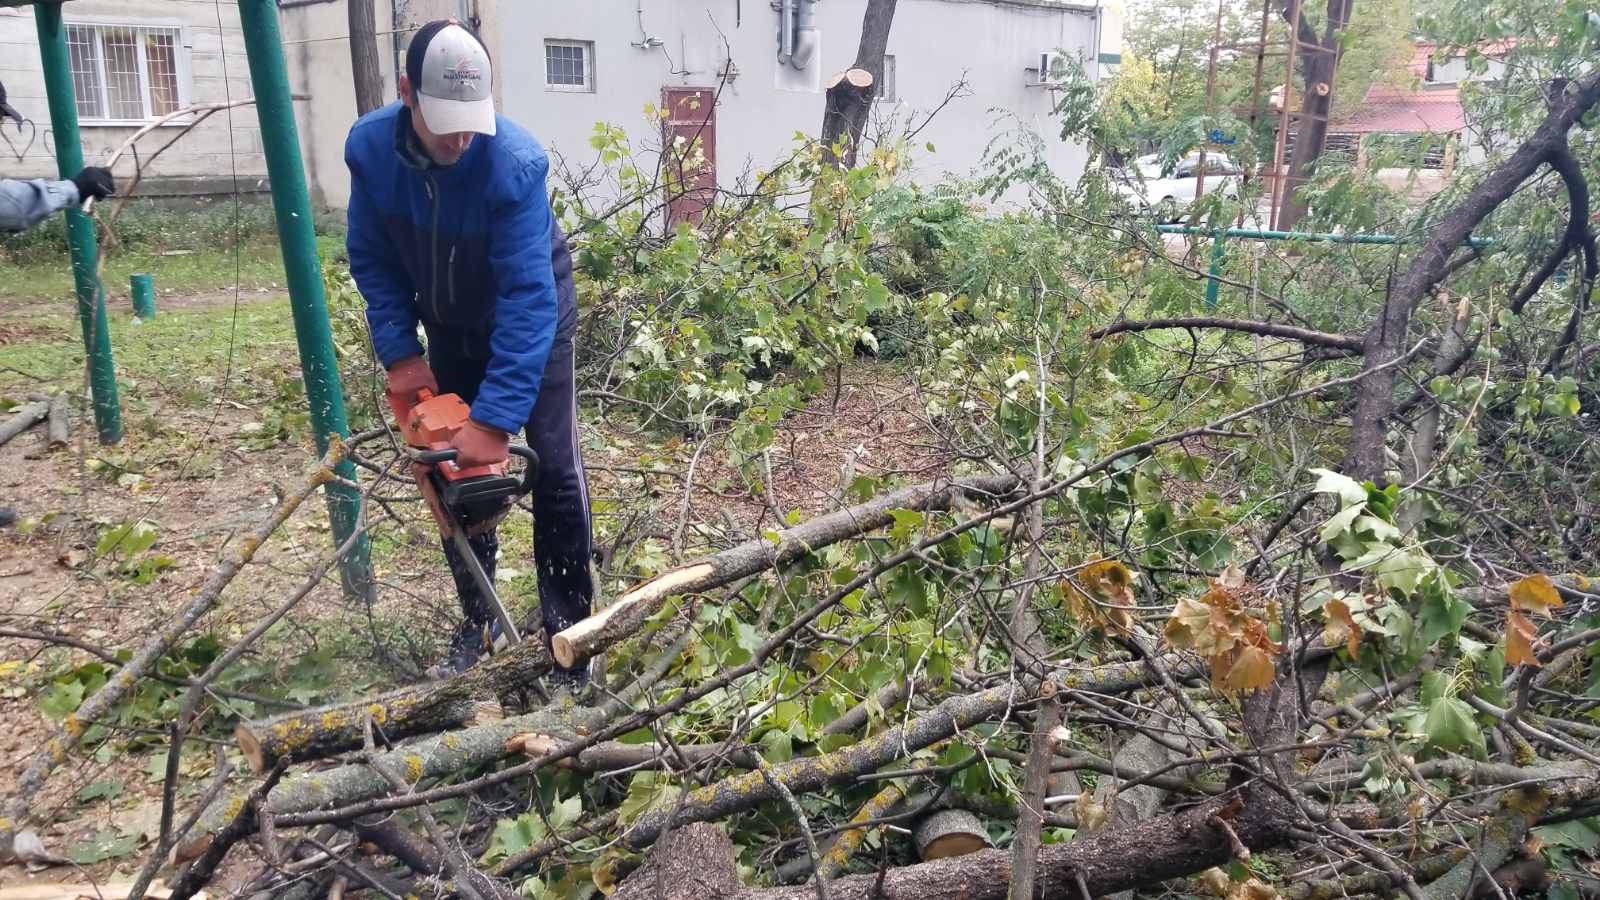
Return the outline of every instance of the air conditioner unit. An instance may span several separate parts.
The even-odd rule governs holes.
[[[1038,85],[1054,85],[1060,83],[1059,73],[1063,71],[1066,63],[1065,54],[1058,51],[1044,51],[1039,54],[1038,71]]]

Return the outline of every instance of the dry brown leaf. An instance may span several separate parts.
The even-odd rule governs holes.
[[[1345,644],[1349,653],[1353,657],[1359,656],[1359,649],[1363,634],[1361,627],[1356,623],[1348,606],[1344,601],[1335,599],[1327,602],[1322,609],[1327,623],[1323,636],[1324,645],[1330,647]]]
[[[1237,659],[1228,672],[1225,683],[1227,689],[1236,691],[1261,689],[1270,686],[1273,682],[1276,672],[1273,657],[1266,652],[1253,646],[1246,646],[1241,648]]]
[[[1123,634],[1130,634],[1134,625],[1133,609],[1136,604],[1132,588],[1135,574],[1121,563],[1114,560],[1105,560],[1087,566],[1077,572],[1070,581],[1062,585],[1062,593],[1069,612],[1079,620]]]
[[[1513,584],[1509,591],[1511,609],[1547,616],[1549,609],[1564,606],[1554,582],[1544,573],[1537,573],[1520,580]]]
[[[1513,667],[1525,664],[1535,667],[1543,666],[1536,654],[1536,645],[1540,642],[1537,628],[1528,617],[1514,609],[1508,612],[1506,637],[1507,643],[1505,658],[1507,664]]]
[[[1227,895],[1227,900],[1275,900],[1279,895],[1274,887],[1253,876],[1242,882],[1235,883]]]

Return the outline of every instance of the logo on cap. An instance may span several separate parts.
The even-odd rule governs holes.
[[[443,77],[445,81],[458,91],[476,92],[478,83],[482,79],[481,69],[468,57],[463,57],[455,65],[444,68]]]

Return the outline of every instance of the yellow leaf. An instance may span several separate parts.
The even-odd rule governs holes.
[[[1237,659],[1226,675],[1225,687],[1230,690],[1253,690],[1265,688],[1271,685],[1275,677],[1275,665],[1271,656],[1262,650],[1252,646],[1244,646],[1240,651]]]
[[[1508,612],[1507,627],[1507,644],[1505,658],[1507,664],[1514,667],[1524,664],[1541,668],[1542,664],[1537,658],[1535,647],[1539,640],[1537,627],[1524,615],[1514,609]]]
[[[1234,884],[1227,894],[1227,900],[1275,900],[1279,895],[1275,888],[1255,877],[1250,877],[1244,881]]]
[[[1074,803],[1073,807],[1079,830],[1090,832],[1098,830],[1104,826],[1108,818],[1108,814],[1105,806],[1097,802],[1093,791],[1084,791]]]
[[[1208,632],[1211,618],[1211,611],[1209,607],[1187,598],[1180,598],[1177,603],[1164,629],[1165,638],[1171,646],[1181,649],[1193,648],[1201,634]]]
[[[1323,636],[1324,645],[1331,647],[1343,643],[1352,657],[1358,657],[1363,632],[1360,626],[1356,623],[1348,606],[1344,601],[1335,599],[1327,602],[1322,609],[1327,623]]]
[[[1136,575],[1121,563],[1113,560],[1105,560],[1087,566],[1077,572],[1069,583],[1063,585],[1063,595],[1069,612],[1080,620],[1124,634],[1130,633],[1134,624],[1133,611],[1135,600],[1132,587]]]
[[[1521,579],[1510,587],[1510,602],[1513,610],[1543,615],[1547,615],[1550,608],[1564,606],[1554,582],[1542,572]]]

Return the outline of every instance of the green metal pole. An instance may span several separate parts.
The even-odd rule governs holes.
[[[91,388],[98,439],[105,444],[119,443],[124,434],[104,297],[96,276],[97,243],[92,220],[76,207],[67,211],[67,228],[82,334],[89,363]],[[77,175],[84,165],[64,24],[59,3],[36,3],[34,7],[39,45],[59,172],[63,180]]]
[[[289,85],[275,0],[240,0],[238,5],[280,241],[309,410],[319,453],[325,453],[333,435],[348,436],[349,431],[329,320],[320,259],[316,245],[311,208]],[[359,494],[349,485],[329,484],[326,489],[335,546],[342,545],[357,528]],[[346,590],[365,597],[371,591],[370,546],[363,536],[345,558],[341,569]],[[337,471],[348,483],[357,480],[354,464],[345,460]]]
[[[1208,279],[1205,294],[1205,304],[1207,308],[1213,310],[1218,306],[1219,298],[1220,278],[1224,260],[1225,237],[1219,229],[1213,236],[1213,244]]]
[[[149,320],[154,318],[156,314],[156,306],[152,275],[145,273],[130,275],[130,288],[132,305],[134,314],[141,320]]]

